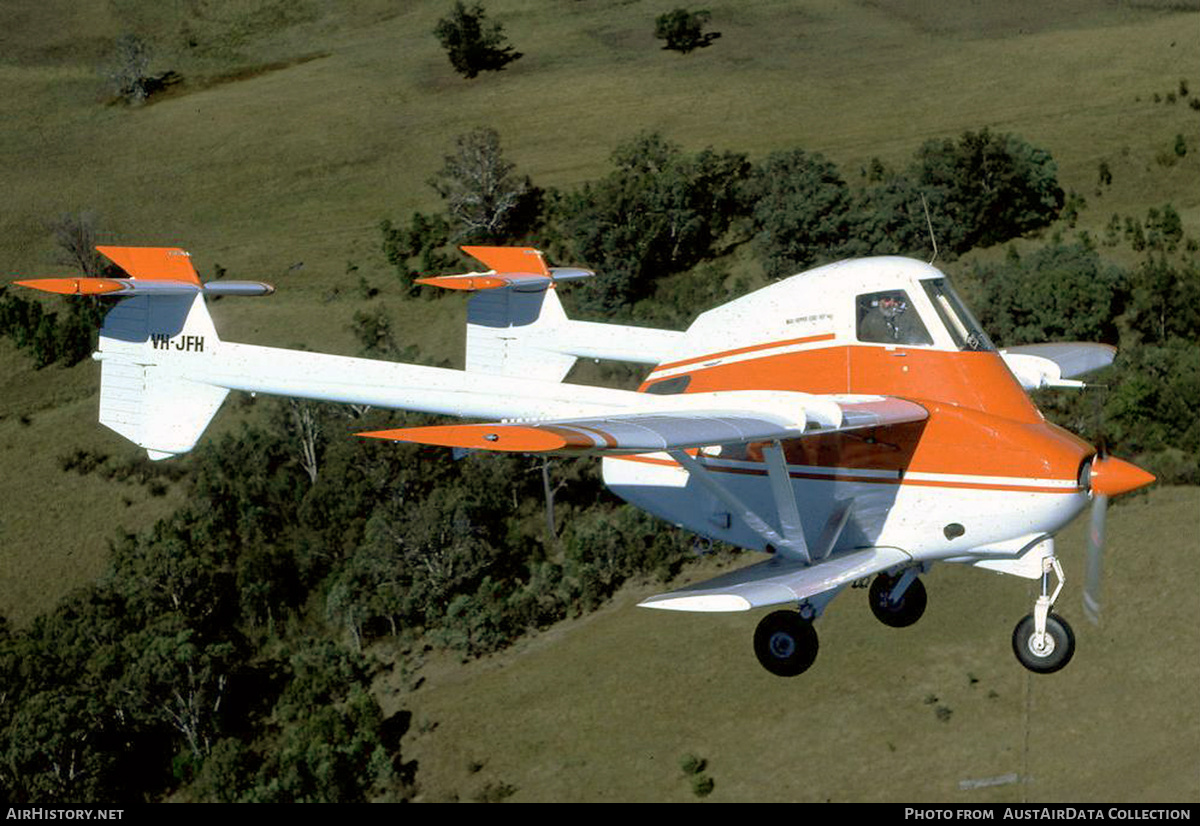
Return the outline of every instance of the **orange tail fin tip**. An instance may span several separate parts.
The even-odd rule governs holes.
[[[135,279],[147,280],[178,281],[200,285],[200,281],[190,261],[190,253],[179,248],[139,247],[97,246],[96,249]]]
[[[463,251],[490,267],[496,274],[525,274],[549,276],[550,272],[540,251],[531,247],[510,247],[462,246]]]

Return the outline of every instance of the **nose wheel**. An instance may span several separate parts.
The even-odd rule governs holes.
[[[1025,668],[1035,673],[1044,674],[1056,672],[1066,666],[1072,658],[1075,648],[1075,636],[1069,624],[1061,617],[1050,612],[1063,586],[1063,571],[1056,557],[1048,556],[1043,559],[1042,592],[1035,605],[1033,613],[1023,618],[1014,629],[1012,643],[1015,656]],[[1053,594],[1048,594],[1050,573],[1055,575],[1058,581]]]
[[[1019,622],[1013,632],[1013,649],[1016,656],[1023,666],[1032,672],[1044,674],[1058,671],[1067,665],[1074,653],[1075,641],[1073,631],[1068,623],[1057,614],[1050,614],[1045,618],[1045,632],[1038,633],[1035,615],[1029,614]]]

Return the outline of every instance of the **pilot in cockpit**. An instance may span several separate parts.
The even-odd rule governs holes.
[[[860,341],[891,344],[925,345],[931,344],[932,340],[925,326],[903,290],[894,290],[858,296],[858,337]]]

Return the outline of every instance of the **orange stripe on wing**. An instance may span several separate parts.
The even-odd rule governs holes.
[[[559,449],[565,444],[562,437],[536,428],[478,425],[449,425],[398,429],[368,432],[356,434],[365,437],[460,448],[508,451],[541,451]]]
[[[564,450],[582,450],[596,448],[594,440],[583,434],[562,427],[492,424],[469,424],[405,428],[359,433],[365,437],[449,447],[509,452],[527,452],[534,453]]]

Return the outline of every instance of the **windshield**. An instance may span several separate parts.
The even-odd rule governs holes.
[[[943,278],[921,281],[923,286],[939,317],[950,334],[957,348],[961,350],[982,351],[995,350],[994,346],[971,313],[961,301],[947,280]]]

